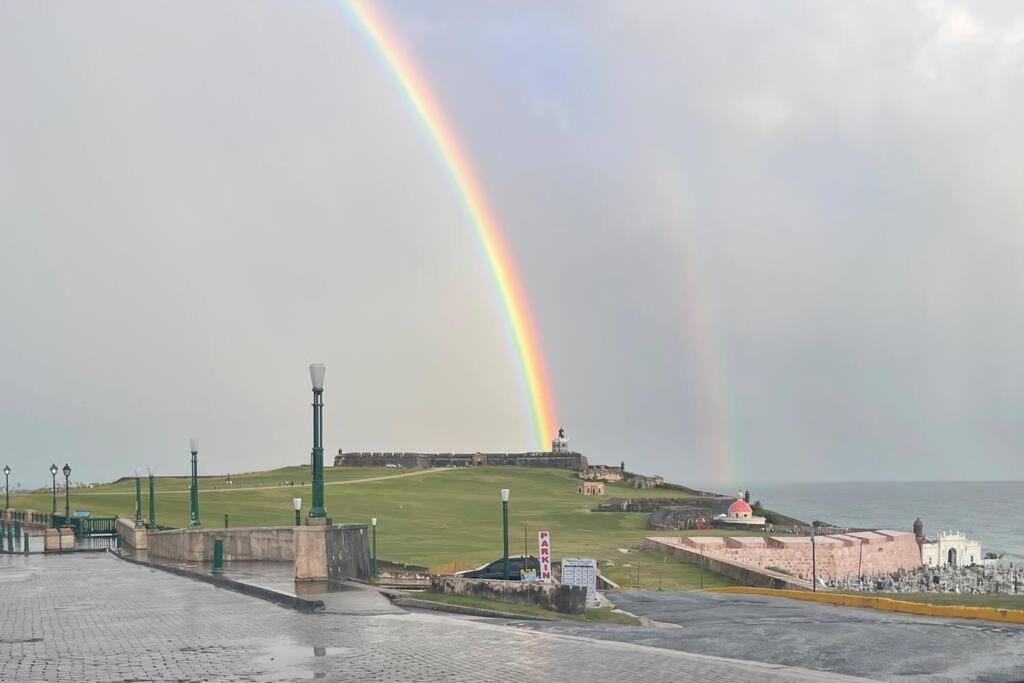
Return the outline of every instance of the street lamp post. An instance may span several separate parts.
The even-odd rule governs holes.
[[[200,526],[199,511],[198,483],[197,457],[198,453],[198,438],[192,436],[189,440],[191,456],[191,477],[190,500],[190,527],[196,527]]]
[[[503,518],[503,576],[504,580],[509,580],[510,576],[509,565],[508,517],[508,504],[510,493],[509,489],[501,489],[500,493],[501,495]]]
[[[293,505],[295,516],[295,526],[301,526],[301,511],[302,501],[301,497],[293,497]]]
[[[149,530],[156,530],[156,525],[155,512],[156,508],[155,503],[155,469],[152,465],[148,467],[149,491]]]
[[[373,517],[371,520],[372,532],[372,576],[375,580],[377,576],[377,556],[376,552],[377,538],[377,518]]]
[[[71,472],[70,466],[66,463],[62,470],[65,477],[65,523],[66,525],[70,523],[69,488],[69,479]]]
[[[11,471],[10,465],[5,465],[4,469],[5,479],[5,510],[10,508],[9,493],[9,475]]]
[[[56,465],[52,464],[49,470],[52,476],[52,493],[51,500],[52,504],[51,509],[51,518],[56,515],[56,476],[58,469]]]
[[[135,527],[139,528],[143,526],[141,494],[141,468],[135,468],[135,490],[136,496],[135,519]]]
[[[311,475],[312,479],[312,507],[308,517],[319,519],[326,518],[326,511],[324,505],[323,458],[323,426],[322,421],[323,403],[322,398],[326,368],[322,363],[314,363],[309,366],[313,395],[313,442]]]
[[[816,557],[815,546],[816,528],[812,523],[811,534],[812,558],[812,592],[816,592],[817,577],[816,570]]]

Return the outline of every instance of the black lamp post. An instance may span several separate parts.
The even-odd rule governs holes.
[[[52,464],[49,470],[52,476],[52,498],[51,515],[56,516],[56,476],[58,469],[56,465]]]
[[[70,519],[69,498],[69,478],[72,471],[68,463],[63,468],[63,472],[66,481],[65,486],[65,524],[68,524]]]

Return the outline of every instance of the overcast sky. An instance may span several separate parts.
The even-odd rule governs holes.
[[[584,2],[570,3],[382,2],[378,5],[434,87],[479,174],[519,267],[540,331],[560,418],[574,446],[595,462],[618,463],[685,482],[793,480],[1023,479],[1024,215],[1024,10],[1019,3],[887,2]],[[425,133],[368,40],[339,2],[8,2],[0,5],[0,452],[13,469],[12,484],[41,485],[51,462],[72,464],[75,480],[105,480],[151,463],[167,474],[187,472],[189,435],[200,437],[203,472],[231,472],[305,462],[310,448],[308,363],[325,362],[327,454],[344,450],[513,451],[535,447],[517,362],[496,292],[457,196]]]

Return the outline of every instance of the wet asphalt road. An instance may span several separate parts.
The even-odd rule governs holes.
[[[1024,626],[969,620],[942,619],[835,606],[757,595],[687,592],[612,591],[605,594],[621,609],[656,621],[683,626],[652,629],[562,623],[522,623],[521,628],[615,640],[732,658],[750,659],[891,681],[1024,681]]]
[[[334,613],[304,614],[218,587],[119,560],[105,553],[53,556],[0,555],[0,681],[298,681],[309,680],[434,681],[665,681],[698,680],[704,683],[802,681],[821,680],[821,673],[750,662],[732,661],[627,643],[535,632],[493,620],[460,619],[432,613],[382,614],[366,601],[383,600],[375,593],[337,593],[338,601],[353,594],[363,613],[355,613],[339,603]]]

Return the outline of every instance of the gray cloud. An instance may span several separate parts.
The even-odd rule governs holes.
[[[698,4],[628,3],[382,5],[447,107],[505,229],[538,319],[562,422],[591,460],[618,462],[694,482],[731,471],[737,479],[1019,478],[1021,304],[1024,17],[1014,3]],[[42,483],[49,461],[71,461],[86,480],[115,476],[150,461],[168,473],[186,471],[188,435],[202,436],[208,470],[242,470],[304,461],[308,448],[306,363],[327,362],[327,439],[329,448],[511,450],[533,446],[511,341],[476,240],[431,145],[377,56],[337,3],[253,3],[61,5],[13,2],[0,6],[0,317],[0,440],[21,482]],[[732,464],[715,464],[720,442]]]

